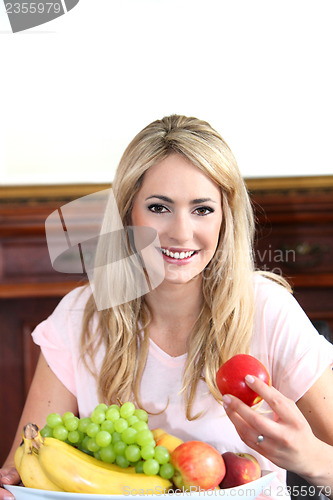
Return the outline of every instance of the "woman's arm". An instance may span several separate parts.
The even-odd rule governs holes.
[[[14,454],[22,439],[22,430],[25,424],[29,422],[35,423],[40,427],[44,426],[46,422],[46,418],[49,413],[56,412],[62,414],[66,411],[71,411],[77,415],[77,401],[75,397],[62,383],[51,370],[42,354],[41,353],[38,362],[34,376],[24,408],[13,443],[11,450],[0,472],[0,484],[17,484],[20,479],[14,465]],[[10,492],[0,489],[0,499],[10,496]]]
[[[293,471],[300,475],[313,485],[321,487],[326,486],[325,494],[333,499],[333,420],[331,416],[333,412],[333,375],[330,366],[296,404],[274,388],[268,386],[259,379],[252,377],[254,381],[247,381],[249,386],[264,398],[274,413],[274,420],[269,419],[258,411],[249,407],[236,398],[228,395],[225,406],[226,412],[234,424],[242,440],[248,445],[277,465],[287,470]],[[257,435],[263,435],[264,439],[261,443],[257,444]],[[329,489],[331,493],[327,495]]]

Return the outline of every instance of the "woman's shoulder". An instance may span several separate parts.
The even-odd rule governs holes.
[[[273,301],[277,299],[280,301],[294,302],[294,298],[290,287],[285,280],[281,279],[277,274],[277,276],[271,275],[269,277],[259,272],[255,272],[253,276],[254,292],[256,302],[261,301],[266,301],[268,300]]]
[[[85,310],[87,302],[91,295],[91,290],[89,285],[84,285],[75,288],[66,294],[60,301],[56,307],[51,315],[52,320],[57,322],[58,321],[63,322],[69,317],[73,320],[75,317],[81,319]]]
[[[91,289],[89,285],[83,285],[75,288],[66,294],[61,300],[59,304],[61,304],[66,307],[75,307],[79,308],[83,305],[85,306],[86,302],[87,302],[91,295]]]

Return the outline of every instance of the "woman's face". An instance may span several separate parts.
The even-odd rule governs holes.
[[[165,271],[165,280],[174,283],[186,283],[200,274],[211,260],[217,247],[222,219],[221,193],[218,185],[181,155],[172,154],[151,168],[145,173],[142,185],[135,197],[131,215],[133,226],[146,226],[156,229],[161,247],[155,249],[163,255]]]

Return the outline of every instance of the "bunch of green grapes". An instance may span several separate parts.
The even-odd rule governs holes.
[[[97,405],[89,417],[78,418],[71,412],[67,412],[62,416],[57,413],[52,413],[47,416],[47,423],[41,430],[41,435],[45,437],[52,437],[66,442],[106,463],[115,463],[124,469],[134,465],[136,472],[142,472],[148,475],[154,475],[158,474],[165,479],[171,479],[175,471],[170,461],[170,454],[165,446],[157,446],[152,433],[148,426],[148,415],[146,411],[136,408],[132,402],[126,402],[121,405],[113,404],[109,406],[102,404]]]

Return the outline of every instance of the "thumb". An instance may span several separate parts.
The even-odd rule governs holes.
[[[0,484],[15,484],[19,482],[20,481],[20,477],[18,472],[14,466],[10,467],[7,467],[0,470]]]

